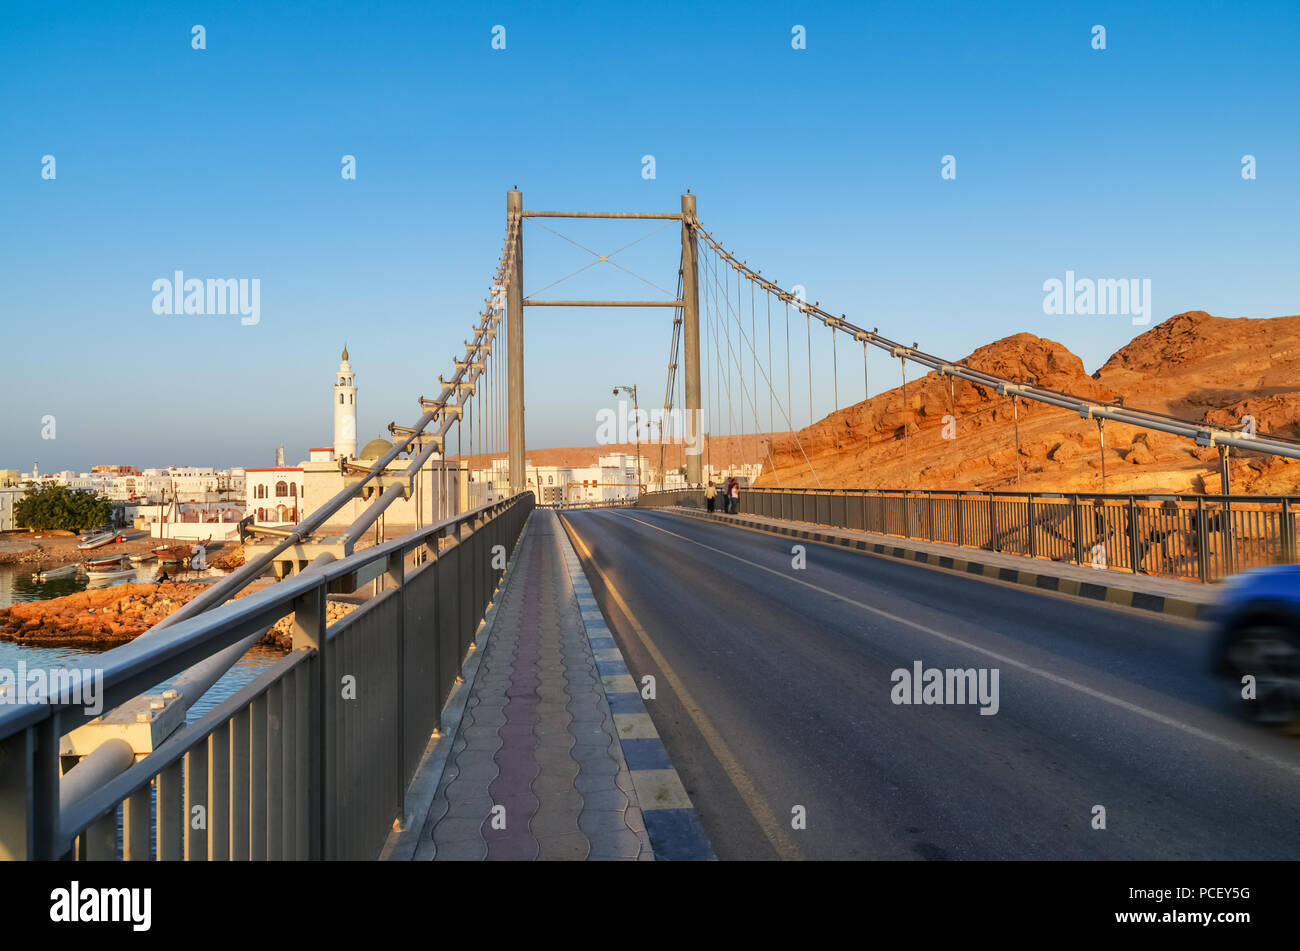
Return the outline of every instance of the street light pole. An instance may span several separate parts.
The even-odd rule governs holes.
[[[641,459],[639,451],[639,409],[636,385],[614,386],[613,393],[617,396],[621,389],[625,391],[630,390],[634,400],[634,419],[637,471],[637,478],[638,496],[642,483]]]

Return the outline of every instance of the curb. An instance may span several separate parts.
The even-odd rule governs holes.
[[[1187,620],[1207,620],[1212,604],[1137,591],[1106,584],[1098,584],[1041,572],[1024,570],[930,552],[803,529],[769,525],[737,516],[700,512],[675,506],[660,510],[703,520],[719,522],[766,534],[786,536],[859,551],[873,555],[903,560],[928,566],[1129,608],[1174,616]]]
[[[643,702],[639,691],[600,609],[572,543],[565,531],[564,558],[615,727],[637,797],[643,820],[656,861],[708,861],[716,858],[706,832]]]

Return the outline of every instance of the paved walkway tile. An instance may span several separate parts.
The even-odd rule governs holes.
[[[614,667],[594,654],[585,619],[602,620],[593,603],[579,604],[571,574],[578,564],[554,512],[535,509],[527,525],[504,589],[484,652],[429,815],[434,860],[652,860],[654,854],[619,735],[619,721],[611,712],[602,683]]]

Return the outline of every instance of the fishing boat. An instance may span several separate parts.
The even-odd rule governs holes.
[[[93,573],[89,574],[86,586],[90,589],[108,586],[123,581],[135,580],[138,576],[135,567],[117,571]]]
[[[119,556],[111,559],[98,559],[86,562],[86,572],[91,580],[102,580],[136,574],[136,569],[130,565],[128,556]]]
[[[157,556],[151,552],[131,554],[129,557],[130,562],[137,565],[145,563],[154,559]]]
[[[160,546],[152,549],[161,563],[188,563],[193,554],[193,550],[196,545],[207,547],[211,541],[211,536],[206,540],[202,542],[179,544],[168,546]]]
[[[130,563],[127,555],[118,555],[89,559],[84,562],[85,567],[88,572],[93,570],[121,568]]]
[[[38,582],[43,582],[51,580],[73,577],[75,576],[80,566],[76,563],[35,572],[32,576],[32,580]]]
[[[110,531],[89,536],[76,547],[81,550],[93,550],[115,542],[119,542],[123,540],[121,534],[115,531]]]

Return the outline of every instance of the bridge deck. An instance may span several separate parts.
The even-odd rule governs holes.
[[[477,637],[482,656],[473,671],[467,666],[468,697],[459,723],[444,741],[452,744],[414,853],[416,859],[459,860],[630,860],[655,858],[632,781],[570,572],[576,572],[583,591],[587,591],[569,542],[552,511],[536,511],[530,518],[491,622]]]
[[[1220,592],[1217,587],[1193,581],[1090,567],[1015,554],[945,544],[743,513],[739,515],[707,514],[695,508],[675,506],[669,510],[685,515],[734,523],[745,527],[806,540],[841,545],[1006,582],[1021,584],[1074,596],[1087,597],[1117,605],[1188,618],[1201,618]]]

